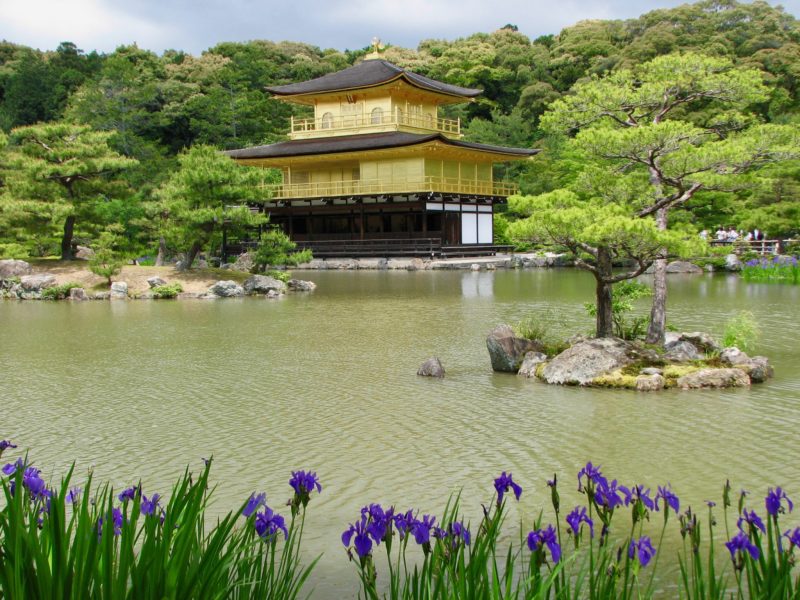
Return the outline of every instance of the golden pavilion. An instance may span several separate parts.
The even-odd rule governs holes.
[[[473,100],[482,90],[459,87],[430,79],[381,59],[377,51],[353,67],[304,82],[266,88],[278,100],[313,107],[314,117],[292,120],[287,141],[226,152],[241,165],[280,168],[283,183],[269,188],[263,205],[272,223],[281,227],[300,247],[310,247],[316,256],[478,254],[493,250],[493,207],[515,192],[515,186],[493,181],[493,163],[532,158],[539,150],[503,147],[463,141],[460,121],[439,117],[438,107]]]

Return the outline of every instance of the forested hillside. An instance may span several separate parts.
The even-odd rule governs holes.
[[[158,236],[153,226],[153,214],[158,214],[159,188],[176,168],[176,156],[183,150],[200,143],[226,149],[277,141],[287,132],[290,114],[301,109],[270,99],[264,87],[312,78],[346,67],[361,59],[367,50],[346,51],[326,50],[300,43],[261,41],[220,43],[196,57],[176,49],[160,55],[135,46],[121,46],[112,54],[85,53],[70,42],[45,52],[14,44],[13,40],[0,43],[0,129],[8,134],[15,128],[40,122],[65,121],[112,134],[107,140],[114,154],[136,160],[90,192],[80,206],[75,238],[90,241],[110,224],[121,223],[130,250],[153,252]],[[656,56],[689,50],[732,60],[738,66],[759,68],[769,89],[769,98],[749,108],[756,119],[769,123],[799,122],[800,32],[796,18],[762,1],[748,4],[722,0],[653,11],[633,20],[582,21],[556,34],[530,39],[510,24],[492,33],[479,33],[456,41],[424,40],[415,50],[388,46],[385,59],[431,77],[459,85],[483,88],[484,94],[477,102],[449,108],[448,116],[459,116],[466,125],[467,139],[513,146],[539,146],[547,150],[533,162],[511,166],[504,176],[519,182],[524,193],[538,194],[559,188],[576,177],[580,165],[563,153],[560,140],[543,135],[538,122],[550,103],[568,93],[576,83],[648,61]],[[724,223],[752,229],[756,225],[774,235],[796,234],[800,217],[800,165],[795,161],[774,166],[747,190],[703,200],[705,208],[685,217],[702,227]],[[4,191],[0,205],[0,254],[24,250],[34,255],[56,253],[62,226],[57,202],[47,203],[47,194],[11,192],[8,157],[0,154]],[[22,140],[0,133],[0,147],[12,154]]]

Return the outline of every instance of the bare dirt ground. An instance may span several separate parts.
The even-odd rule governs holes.
[[[219,280],[231,280],[241,283],[251,274],[244,272],[216,269],[192,269],[188,271],[178,271],[172,266],[161,267],[129,265],[124,267],[119,275],[113,278],[114,281],[125,281],[128,285],[129,294],[134,295],[150,290],[146,279],[157,275],[168,283],[180,283],[184,292],[202,293]],[[109,290],[108,281],[90,272],[86,261],[64,261],[48,259],[37,260],[29,259],[35,273],[50,273],[56,277],[58,284],[79,283],[88,291],[96,292]]]

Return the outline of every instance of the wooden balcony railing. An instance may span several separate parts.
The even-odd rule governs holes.
[[[352,180],[295,184],[265,184],[258,187],[264,192],[265,200],[331,197],[354,195],[385,195],[433,192],[467,195],[495,196],[506,197],[517,193],[519,187],[514,184],[505,182],[488,182],[427,176],[423,178],[383,180]]]
[[[455,136],[461,136],[460,119],[455,120],[451,119],[435,118],[431,115],[411,114],[398,109],[394,112],[389,114],[374,115],[370,114],[339,116],[324,118],[309,118],[301,119],[291,118],[291,134],[304,134],[312,132],[321,135],[330,132],[339,132],[349,130],[362,130],[371,128],[384,129],[388,126],[405,126],[417,129],[436,131]]]

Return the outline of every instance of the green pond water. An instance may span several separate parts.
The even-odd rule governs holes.
[[[476,521],[492,495],[492,478],[509,469],[525,490],[521,502],[510,509],[509,522],[530,524],[543,506],[550,515],[546,479],[558,472],[563,505],[569,510],[577,499],[575,474],[588,459],[602,465],[606,473],[627,483],[672,484],[685,506],[719,498],[724,479],[753,492],[753,506],[762,509],[767,486],[781,485],[800,501],[800,347],[799,343],[800,287],[746,283],[731,275],[673,276],[669,281],[669,319],[682,330],[704,330],[720,335],[727,320],[743,309],[753,311],[763,329],[759,352],[770,356],[777,376],[766,384],[726,391],[640,393],[558,387],[491,372],[484,337],[493,325],[537,314],[565,334],[591,330],[583,305],[593,294],[592,277],[569,269],[483,272],[312,272],[299,275],[318,283],[317,292],[273,301],[255,298],[213,301],[47,302],[0,302],[0,371],[3,389],[0,437],[15,440],[49,476],[60,476],[72,461],[119,487],[143,479],[145,490],[165,493],[187,464],[199,470],[202,457],[214,456],[215,512],[236,508],[254,490],[267,492],[269,505],[279,507],[291,496],[287,482],[291,469],[315,469],[325,489],[310,503],[304,544],[308,556],[325,553],[312,578],[319,598],[352,596],[358,579],[341,546],[339,535],[365,503],[378,502],[440,514],[449,494],[460,489],[466,517]],[[418,364],[431,355],[440,356],[448,373],[442,381],[416,377]]]

